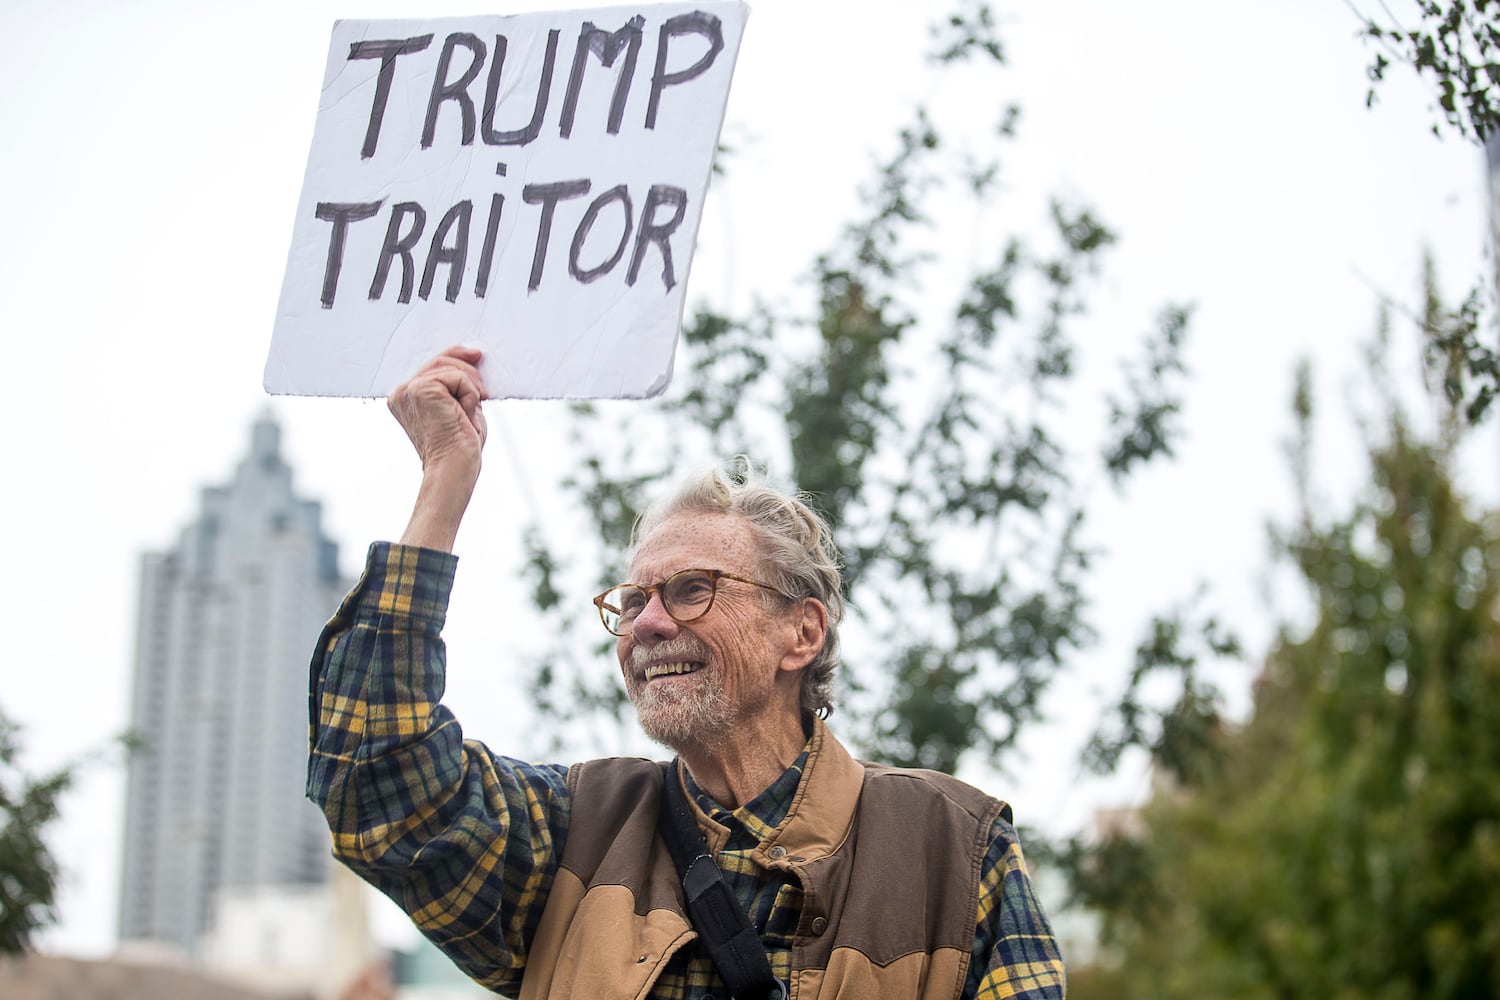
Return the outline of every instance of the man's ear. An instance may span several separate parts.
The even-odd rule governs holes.
[[[790,612],[794,630],[793,643],[782,660],[781,670],[799,670],[805,668],[822,650],[827,637],[828,619],[826,607],[817,598],[803,598]]]

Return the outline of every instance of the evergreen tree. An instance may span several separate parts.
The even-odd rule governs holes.
[[[1215,727],[1190,774],[1167,768],[1136,832],[1069,852],[1080,897],[1103,914],[1106,960],[1078,978],[1086,996],[1471,998],[1500,994],[1500,762],[1500,517],[1472,510],[1452,482],[1456,448],[1466,425],[1448,395],[1438,394],[1444,414],[1426,438],[1393,400],[1371,457],[1371,485],[1349,514],[1320,520],[1304,489],[1300,522],[1281,537],[1280,547],[1310,589],[1316,615],[1309,631],[1284,630],[1255,685],[1253,713],[1242,727]],[[1295,454],[1301,482],[1309,463],[1311,401],[1304,372],[1296,406],[1303,431]],[[1461,376],[1455,359],[1430,355],[1433,389]],[[1436,329],[1450,320],[1430,290],[1423,328]]]

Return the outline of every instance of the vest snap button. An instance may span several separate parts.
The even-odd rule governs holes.
[[[779,845],[771,848],[768,852],[769,857],[774,860],[779,860],[786,857],[787,853],[785,848]]]
[[[825,917],[819,916],[812,921],[810,929],[814,935],[821,936],[827,929],[828,922]]]

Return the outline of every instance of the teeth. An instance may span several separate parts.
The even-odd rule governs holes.
[[[661,663],[648,666],[645,671],[645,678],[649,680],[664,676],[685,674],[690,673],[698,669],[698,664],[686,662],[676,662],[674,663]]]

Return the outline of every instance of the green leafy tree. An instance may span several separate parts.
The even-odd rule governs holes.
[[[18,954],[26,949],[33,934],[55,921],[54,909],[59,869],[43,838],[46,829],[58,816],[58,800],[73,782],[75,769],[67,767],[33,779],[22,770],[19,759],[21,752],[19,727],[0,711],[0,954]]]
[[[1367,107],[1376,103],[1378,89],[1391,65],[1405,65],[1434,86],[1440,119],[1432,125],[1433,133],[1442,136],[1444,127],[1472,143],[1494,145],[1500,123],[1500,0],[1451,0],[1447,3],[1416,0],[1405,23],[1381,0],[1378,16],[1371,16],[1347,0],[1360,19],[1365,39],[1377,49],[1368,71]],[[1464,390],[1458,377],[1448,377],[1443,388],[1471,423],[1480,423],[1500,389],[1500,354],[1495,351],[1494,278],[1479,280],[1460,308],[1448,312],[1419,310],[1442,321],[1424,329],[1432,350],[1458,363],[1449,373],[1463,376]]]
[[[1440,135],[1443,124],[1471,141],[1482,143],[1500,126],[1500,3],[1495,0],[1450,0],[1446,3],[1414,0],[1409,17],[1402,20],[1382,1],[1376,15],[1367,14],[1352,4],[1362,23],[1364,36],[1377,50],[1368,70],[1370,81],[1366,104],[1374,105],[1379,87],[1391,65],[1407,65],[1434,88],[1442,121],[1433,124],[1433,132]]]
[[[1320,519],[1306,489],[1312,406],[1305,371],[1296,400],[1301,433],[1292,454],[1303,497],[1300,520],[1279,537],[1279,548],[1309,588],[1315,614],[1310,628],[1284,630],[1255,685],[1253,714],[1242,726],[1216,725],[1192,755],[1199,765],[1184,771],[1159,753],[1158,789],[1139,817],[1139,827],[1066,852],[1079,898],[1102,914],[1107,958],[1081,978],[1094,994],[1127,997],[1303,997],[1466,998],[1500,994],[1500,827],[1500,516],[1474,511],[1453,486],[1453,466],[1466,423],[1448,395],[1436,392],[1442,412],[1435,431],[1424,438],[1394,400],[1371,452],[1371,484],[1348,514]],[[1435,391],[1457,376],[1453,360],[1429,356],[1429,382]],[[1429,285],[1424,328],[1449,322]]]
[[[1018,110],[998,101],[989,135],[950,135],[937,123],[943,115],[919,107],[864,192],[867,209],[810,268],[816,303],[809,313],[761,305],[743,317],[701,310],[685,325],[673,390],[656,403],[577,406],[572,427],[574,471],[563,485],[580,517],[563,553],[537,530],[528,536],[534,602],[557,645],[539,653],[534,694],[545,711],[566,718],[620,719],[623,698],[602,631],[586,649],[578,649],[560,594],[599,591],[623,578],[622,546],[645,499],[685,466],[712,456],[753,455],[807,492],[831,520],[846,561],[846,589],[855,611],[846,624],[841,729],[872,757],[953,771],[968,754],[999,761],[1033,719],[1048,683],[1094,640],[1086,585],[1093,552],[1085,537],[1085,507],[1096,490],[1123,486],[1146,462],[1173,453],[1189,310],[1168,305],[1139,337],[1115,330],[1088,348],[1094,358],[1116,353],[1118,386],[1102,389],[1080,378],[1077,324],[1114,235],[1089,209],[1055,201],[1046,237],[1002,236],[966,267],[967,279],[944,313],[941,293],[956,265],[951,255],[934,255],[933,202],[963,198],[975,214],[999,197],[1000,153],[1013,136]],[[933,72],[989,73],[1004,65],[1004,53],[989,5],[969,3],[933,26]],[[987,82],[966,89],[966,103],[990,87]]]

